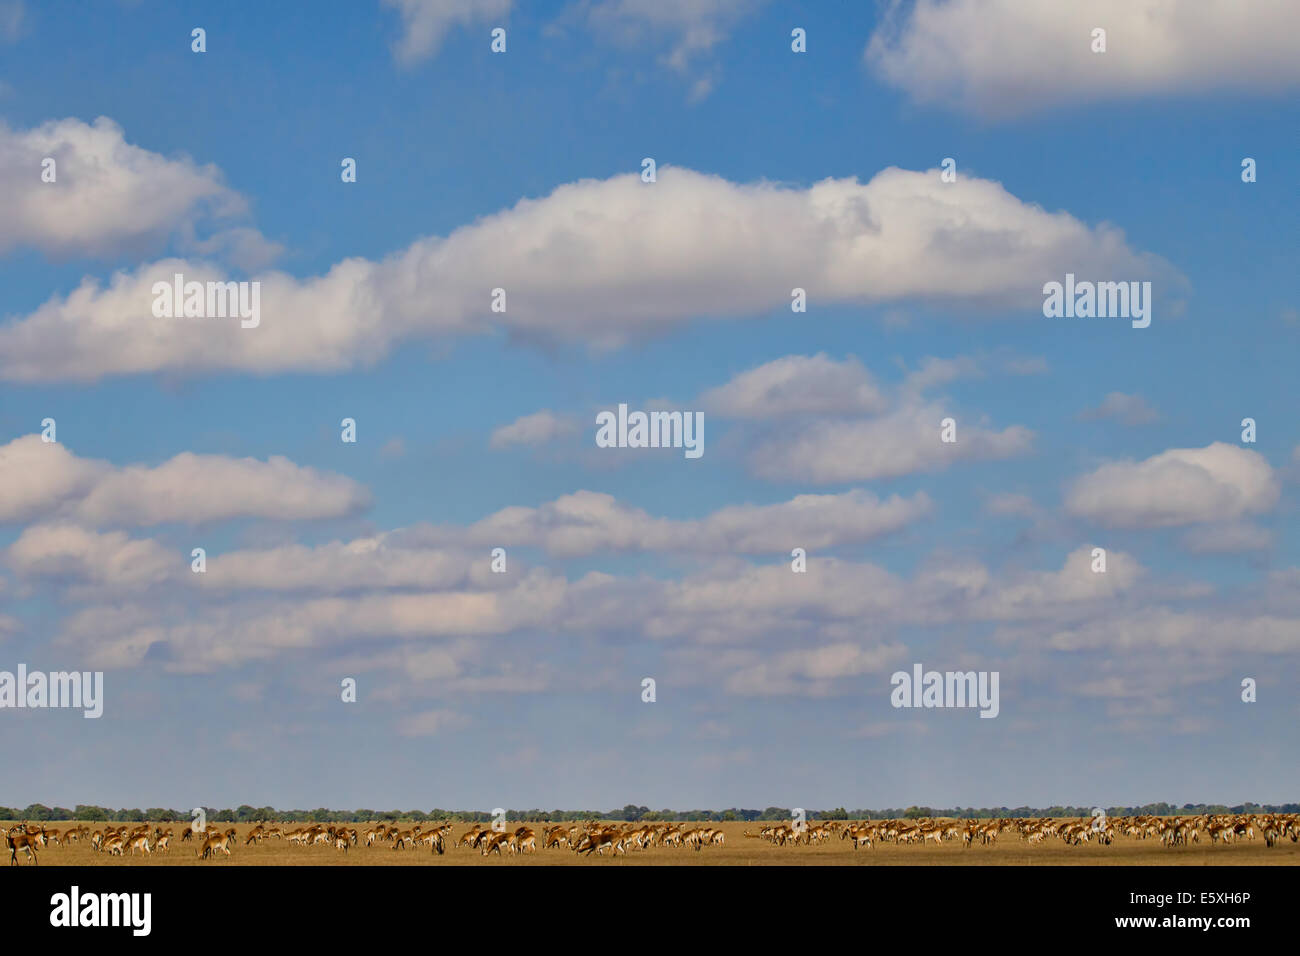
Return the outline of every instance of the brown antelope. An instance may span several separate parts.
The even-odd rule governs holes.
[[[500,857],[502,845],[508,845],[508,841],[512,834],[508,834],[504,832],[495,832],[486,840],[481,840],[482,847],[481,854],[485,857],[492,852],[496,852]]]
[[[151,854],[151,850],[147,833],[131,838],[128,845],[132,856],[138,851],[144,854]]]
[[[28,833],[25,823],[12,827],[6,837],[6,843],[11,852],[11,865],[17,865],[17,851],[21,849],[26,852],[30,861],[38,866],[37,856],[35,850],[36,843],[34,837]]]
[[[214,857],[217,851],[224,852],[227,856],[231,856],[229,848],[230,834],[215,835],[211,834],[206,837],[198,853],[199,859],[206,859],[210,856]]]
[[[847,827],[843,832],[841,839],[851,839],[855,851],[861,846],[865,846],[870,849],[873,845],[870,828],[863,826]]]
[[[480,824],[475,824],[455,842],[454,847],[460,847],[462,844],[474,849],[477,842],[486,831]]]

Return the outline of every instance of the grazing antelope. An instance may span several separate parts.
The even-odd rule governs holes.
[[[479,824],[474,824],[468,831],[455,841],[454,847],[458,848],[462,845],[466,845],[472,849],[485,831],[483,827]]]
[[[200,859],[206,859],[210,856],[214,857],[217,851],[223,852],[228,856],[232,856],[229,849],[230,833],[217,835],[207,835],[198,854]]]
[[[574,848],[576,855],[589,855],[595,853],[603,856],[603,851],[608,848],[613,850],[614,856],[623,851],[623,843],[616,832],[611,829],[604,829],[584,834]]]
[[[512,835],[504,832],[495,832],[485,841],[480,841],[482,845],[481,853],[484,857],[488,856],[491,852],[496,852],[500,857],[501,853],[501,847],[506,844]]]

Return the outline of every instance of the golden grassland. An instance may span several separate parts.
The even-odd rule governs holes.
[[[1157,840],[1120,837],[1110,846],[1090,844],[1069,846],[1056,839],[1029,846],[1014,832],[1003,832],[995,845],[964,847],[959,841],[940,845],[897,845],[886,843],[855,851],[849,842],[837,838],[818,845],[777,845],[744,836],[744,831],[756,832],[759,825],[740,823],[710,824],[725,831],[726,844],[697,850],[667,846],[628,852],[626,856],[577,856],[571,849],[539,849],[536,853],[483,857],[478,851],[450,846],[470,825],[456,825],[444,855],[433,854],[428,848],[395,850],[388,844],[365,847],[364,841],[345,852],[326,846],[294,846],[279,838],[244,846],[251,825],[237,825],[238,845],[232,843],[232,856],[199,861],[194,841],[179,842],[186,823],[163,824],[173,830],[172,847],[168,852],[115,856],[94,851],[87,840],[38,849],[39,866],[283,866],[306,865],[351,866],[478,866],[793,865],[1069,865],[1300,865],[1300,845],[1284,837],[1269,849],[1260,838],[1211,847],[1202,834],[1202,843],[1168,848]],[[45,824],[62,831],[74,823],[65,821]],[[363,835],[369,824],[345,824]],[[536,830],[541,843],[542,824],[527,824]],[[20,851],[19,865],[30,865]],[[103,824],[87,824],[93,832]]]

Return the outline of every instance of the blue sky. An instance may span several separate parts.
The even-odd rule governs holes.
[[[0,3],[0,355],[0,669],[104,670],[105,714],[3,710],[0,760],[56,752],[11,781],[0,802],[124,805],[687,807],[1117,804],[1294,800],[1300,611],[1295,269],[1296,14],[1281,3],[1207,3],[1205,16],[1115,1],[1050,13],[1013,1],[837,5],[736,0],[261,4],[6,3]],[[262,324],[152,317],[145,291],[177,262],[196,276],[264,281]],[[595,447],[595,413],[619,405],[704,411],[705,455]],[[937,670],[998,670],[1001,714],[890,708],[890,673],[918,662]],[[1098,281],[1152,281],[1153,320],[1044,318],[1040,286],[1070,272]],[[188,569],[193,546],[208,551],[204,582]],[[957,444],[939,443],[939,419],[957,420]],[[792,286],[808,287],[808,312],[790,311]],[[510,294],[504,316],[487,309],[494,286]],[[1089,50],[1092,27],[1108,28],[1107,52]],[[1088,568],[1096,546],[1108,549],[1105,577]],[[341,678],[358,680],[358,702],[340,701]],[[41,183],[40,159],[53,155],[59,180]],[[657,183],[638,179],[644,156],[659,163]],[[339,441],[342,418],[357,420],[358,442]],[[357,182],[340,182],[342,158],[357,159]],[[496,546],[508,551],[506,574],[488,570]],[[808,550],[808,572],[790,571],[794,547]],[[495,26],[508,30],[505,54],[488,48]],[[807,30],[807,53],[790,51],[793,28]],[[206,29],[207,52],[190,51],[193,27]],[[941,181],[943,158],[956,158],[958,182]],[[657,701],[641,702],[642,678],[656,678]],[[1245,677],[1259,681],[1258,701],[1240,700]],[[31,437],[56,418],[57,445]]]

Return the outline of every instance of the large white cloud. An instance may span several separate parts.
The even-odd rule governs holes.
[[[372,364],[404,339],[474,333],[495,326],[524,336],[613,348],[654,330],[698,317],[755,316],[789,304],[792,288],[805,288],[812,306],[921,298],[976,305],[1007,305],[1041,317],[1042,283],[1069,270],[1083,275],[1176,276],[1159,258],[1130,250],[1119,230],[1107,225],[1090,227],[1069,215],[1022,202],[994,182],[970,177],[945,185],[936,171],[883,170],[865,184],[849,179],[822,181],[808,188],[736,183],[685,169],[661,168],[658,183],[643,183],[636,173],[570,184],[439,237],[423,239],[382,262],[345,259],[322,276],[300,280],[278,272],[261,276],[261,324],[251,329],[229,319],[157,319],[151,315],[152,285],[180,273],[193,282],[227,278],[203,263],[169,259],[115,275],[107,285],[90,280],[0,329],[0,378],[21,381],[80,380],[159,370],[333,371]],[[495,288],[507,290],[506,312],[490,311]]]
[[[1218,441],[1204,448],[1171,449],[1140,462],[1128,461],[1109,463],[1078,479],[1066,494],[1066,508],[1071,513],[1117,527],[1163,527],[1205,522],[1223,522],[1272,510],[1280,495],[1279,481],[1265,458],[1257,452]]]
[[[263,267],[278,249],[250,227],[222,224],[223,232],[204,240],[196,238],[197,223],[245,216],[248,207],[242,197],[225,185],[219,170],[211,165],[199,165],[186,157],[168,158],[128,143],[120,126],[104,116],[89,124],[72,118],[48,122],[29,130],[14,130],[0,122],[0,254],[24,245],[51,255],[118,255],[125,251],[152,252],[172,234],[199,253],[223,256],[239,266]],[[44,159],[54,159],[56,179],[51,183],[41,181]]]
[[[51,515],[95,526],[135,526],[174,522],[194,524],[236,517],[258,517],[287,520],[338,517],[355,513],[369,505],[369,493],[352,479],[297,465],[282,456],[271,456],[268,461],[184,452],[156,466],[116,466],[104,461],[78,458],[58,442],[46,443],[37,435],[28,435],[0,447],[0,522],[31,522]]]
[[[1270,95],[1300,85],[1300,12],[1291,0],[1199,0],[1189,3],[1166,0],[1090,0],[1086,3],[1059,3],[1030,0],[919,0],[908,8],[895,4],[866,49],[866,58],[887,81],[905,90],[914,100],[997,118],[1077,102],[1224,89]],[[1100,27],[1107,31],[1107,52],[1092,52],[1092,31]]]

